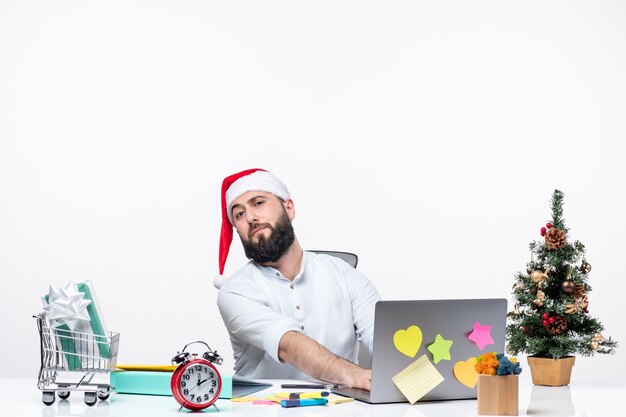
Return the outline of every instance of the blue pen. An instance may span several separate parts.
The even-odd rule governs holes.
[[[283,400],[280,401],[281,406],[286,408],[291,407],[313,406],[318,405],[326,405],[329,401],[325,398],[317,398],[313,399],[305,399]]]

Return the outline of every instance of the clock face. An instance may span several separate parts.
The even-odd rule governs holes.
[[[187,364],[180,375],[178,382],[178,390],[187,404],[185,406],[205,407],[211,405],[217,398],[221,389],[221,380],[218,373],[213,367],[206,363],[194,361]]]

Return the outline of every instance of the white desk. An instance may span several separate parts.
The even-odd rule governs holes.
[[[35,379],[5,379],[0,379],[0,417],[21,416],[29,417],[78,416],[110,417],[147,416],[153,417],[178,415],[178,405],[172,397],[167,397],[115,394],[107,401],[99,402],[93,407],[85,406],[82,392],[74,392],[68,400],[58,400],[51,406],[45,406],[41,400],[41,393],[37,388]],[[519,402],[520,415],[545,416],[582,416],[591,417],[622,416],[621,403],[626,397],[626,384],[615,386],[607,386],[575,385],[563,387],[544,387],[532,385],[529,375],[522,374],[520,379]],[[352,416],[364,417],[375,416],[425,417],[476,416],[476,400],[465,400],[409,404],[397,404],[371,405],[356,401],[337,405],[294,408],[283,408],[278,405],[255,405],[248,403],[233,403],[228,400],[218,400],[219,415],[226,417],[233,415],[241,416],[270,417],[294,415],[347,417]],[[275,383],[275,387],[253,395],[260,395],[284,390],[280,388],[280,381],[269,381]],[[211,407],[204,413],[215,414],[215,409]]]

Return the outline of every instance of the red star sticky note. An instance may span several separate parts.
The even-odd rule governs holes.
[[[490,334],[491,329],[491,325],[482,325],[478,322],[475,322],[473,328],[472,332],[467,337],[476,344],[481,351],[485,348],[486,345],[494,344],[495,343]]]

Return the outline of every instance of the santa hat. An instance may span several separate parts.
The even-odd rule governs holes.
[[[227,177],[223,180],[221,192],[222,218],[222,223],[219,248],[219,275],[214,280],[214,286],[219,289],[226,278],[223,275],[224,268],[233,236],[233,226],[231,208],[233,201],[247,192],[252,191],[260,191],[270,193],[284,200],[288,200],[290,196],[288,189],[282,181],[272,174],[262,169],[255,168],[242,171]]]

